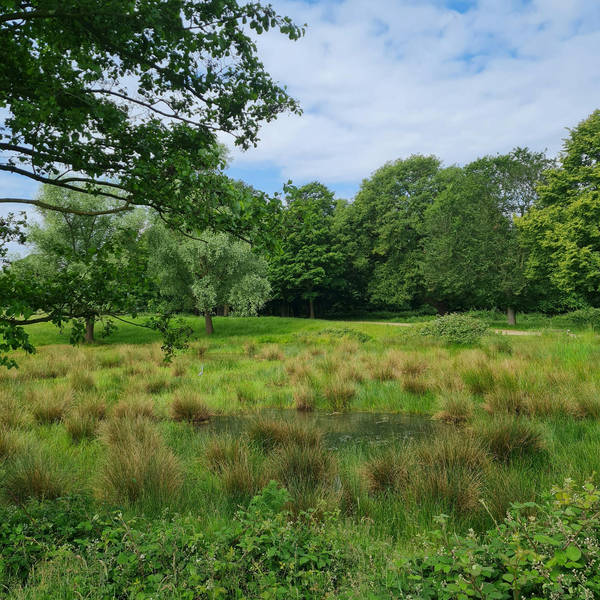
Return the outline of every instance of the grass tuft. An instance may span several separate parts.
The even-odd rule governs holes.
[[[467,422],[471,418],[473,410],[473,405],[471,399],[467,396],[463,394],[453,394],[443,399],[440,411],[434,414],[432,418],[454,425],[461,425]]]
[[[175,394],[170,407],[170,413],[173,420],[178,421],[184,421],[196,425],[207,422],[211,416],[208,408],[199,394],[191,390],[181,390]]]
[[[264,452],[270,452],[277,448],[285,445],[308,446],[321,446],[322,442],[322,433],[317,429],[307,427],[293,422],[263,418],[258,418],[252,423],[248,429],[248,436],[250,441],[260,450]]]

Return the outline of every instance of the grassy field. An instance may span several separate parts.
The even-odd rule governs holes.
[[[600,337],[588,331],[571,337],[564,332],[546,332],[539,336],[508,337],[490,334],[473,347],[449,347],[419,335],[416,329],[382,325],[271,318],[216,318],[213,337],[203,335],[201,319],[189,319],[197,334],[189,350],[165,366],[158,341],[152,332],[123,324],[112,337],[87,348],[66,345],[67,334],[43,324],[31,329],[38,354],[19,357],[19,369],[0,371],[0,481],[4,506],[23,505],[28,498],[85,497],[98,509],[120,509],[126,517],[163,518],[176,513],[192,515],[203,531],[216,531],[272,479],[289,489],[292,510],[339,511],[343,524],[374,544],[383,542],[410,554],[417,538],[434,528],[436,514],[447,514],[449,531],[485,530],[502,518],[511,502],[537,499],[539,493],[569,477],[581,481],[600,470]],[[359,442],[331,450],[322,434],[296,415],[309,411],[336,413],[371,411],[418,415],[435,423],[431,435],[386,443]],[[207,433],[206,421],[218,415],[255,414],[243,435]],[[289,409],[286,418],[268,418],[260,414],[264,408]]]

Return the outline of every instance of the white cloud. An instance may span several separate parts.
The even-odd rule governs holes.
[[[350,0],[312,4],[291,0],[273,1],[278,11],[310,26],[304,39],[293,44],[275,32],[260,38],[258,43],[265,66],[301,103],[306,113],[301,117],[285,115],[263,128],[258,148],[233,154],[233,167],[271,166],[279,170],[282,180],[319,179],[327,183],[358,182],[387,161],[417,153],[436,153],[447,163],[464,163],[486,153],[504,152],[519,144],[558,153],[568,126],[573,126],[600,105],[600,67],[596,57],[600,43],[600,3],[595,0],[480,0],[475,8],[461,14],[435,0]]]

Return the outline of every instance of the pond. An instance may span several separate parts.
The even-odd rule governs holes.
[[[437,426],[429,417],[392,413],[354,412],[333,414],[314,412],[308,413],[282,409],[268,409],[255,414],[216,416],[201,429],[211,433],[222,433],[241,434],[256,418],[270,418],[296,422],[323,430],[328,447],[334,448],[350,444],[382,444],[430,435]]]

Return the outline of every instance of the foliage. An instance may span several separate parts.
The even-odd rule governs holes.
[[[487,325],[481,320],[462,314],[454,313],[439,317],[420,326],[419,330],[421,335],[435,338],[449,344],[460,345],[468,345],[478,343],[487,331]]]
[[[314,302],[325,290],[332,291],[339,285],[343,255],[333,236],[334,194],[322,184],[314,182],[299,188],[288,187],[287,204],[283,214],[283,222],[280,242],[277,248],[271,253],[269,261],[269,277],[273,284],[275,298],[286,304],[297,298],[309,301],[309,316],[314,318]]]
[[[205,232],[198,240],[184,238],[168,231],[157,223],[150,232],[151,254],[149,269],[157,284],[160,296],[170,311],[195,309],[207,317],[207,332],[212,333],[212,322],[210,318],[218,306],[231,307],[235,314],[242,316],[256,315],[267,299],[271,288],[266,276],[266,262],[254,253],[248,243],[223,234]]]
[[[518,224],[530,253],[527,265],[528,277],[548,280],[570,299],[571,305],[582,301],[596,306],[600,301],[600,237],[597,224],[600,213],[600,110],[596,110],[590,116],[575,127],[565,141],[559,166],[546,172],[546,182],[539,187],[539,198],[532,209]]]
[[[484,536],[471,535],[452,539],[446,529],[447,521],[445,517],[438,519],[441,528],[434,532],[432,547],[414,560],[401,560],[398,564],[401,596],[408,599],[452,599],[478,597],[499,600],[521,598],[559,598],[570,599],[595,598],[600,592],[600,491],[589,482],[580,487],[568,479],[562,487],[556,487],[541,505],[531,502],[513,505],[504,521]]]

